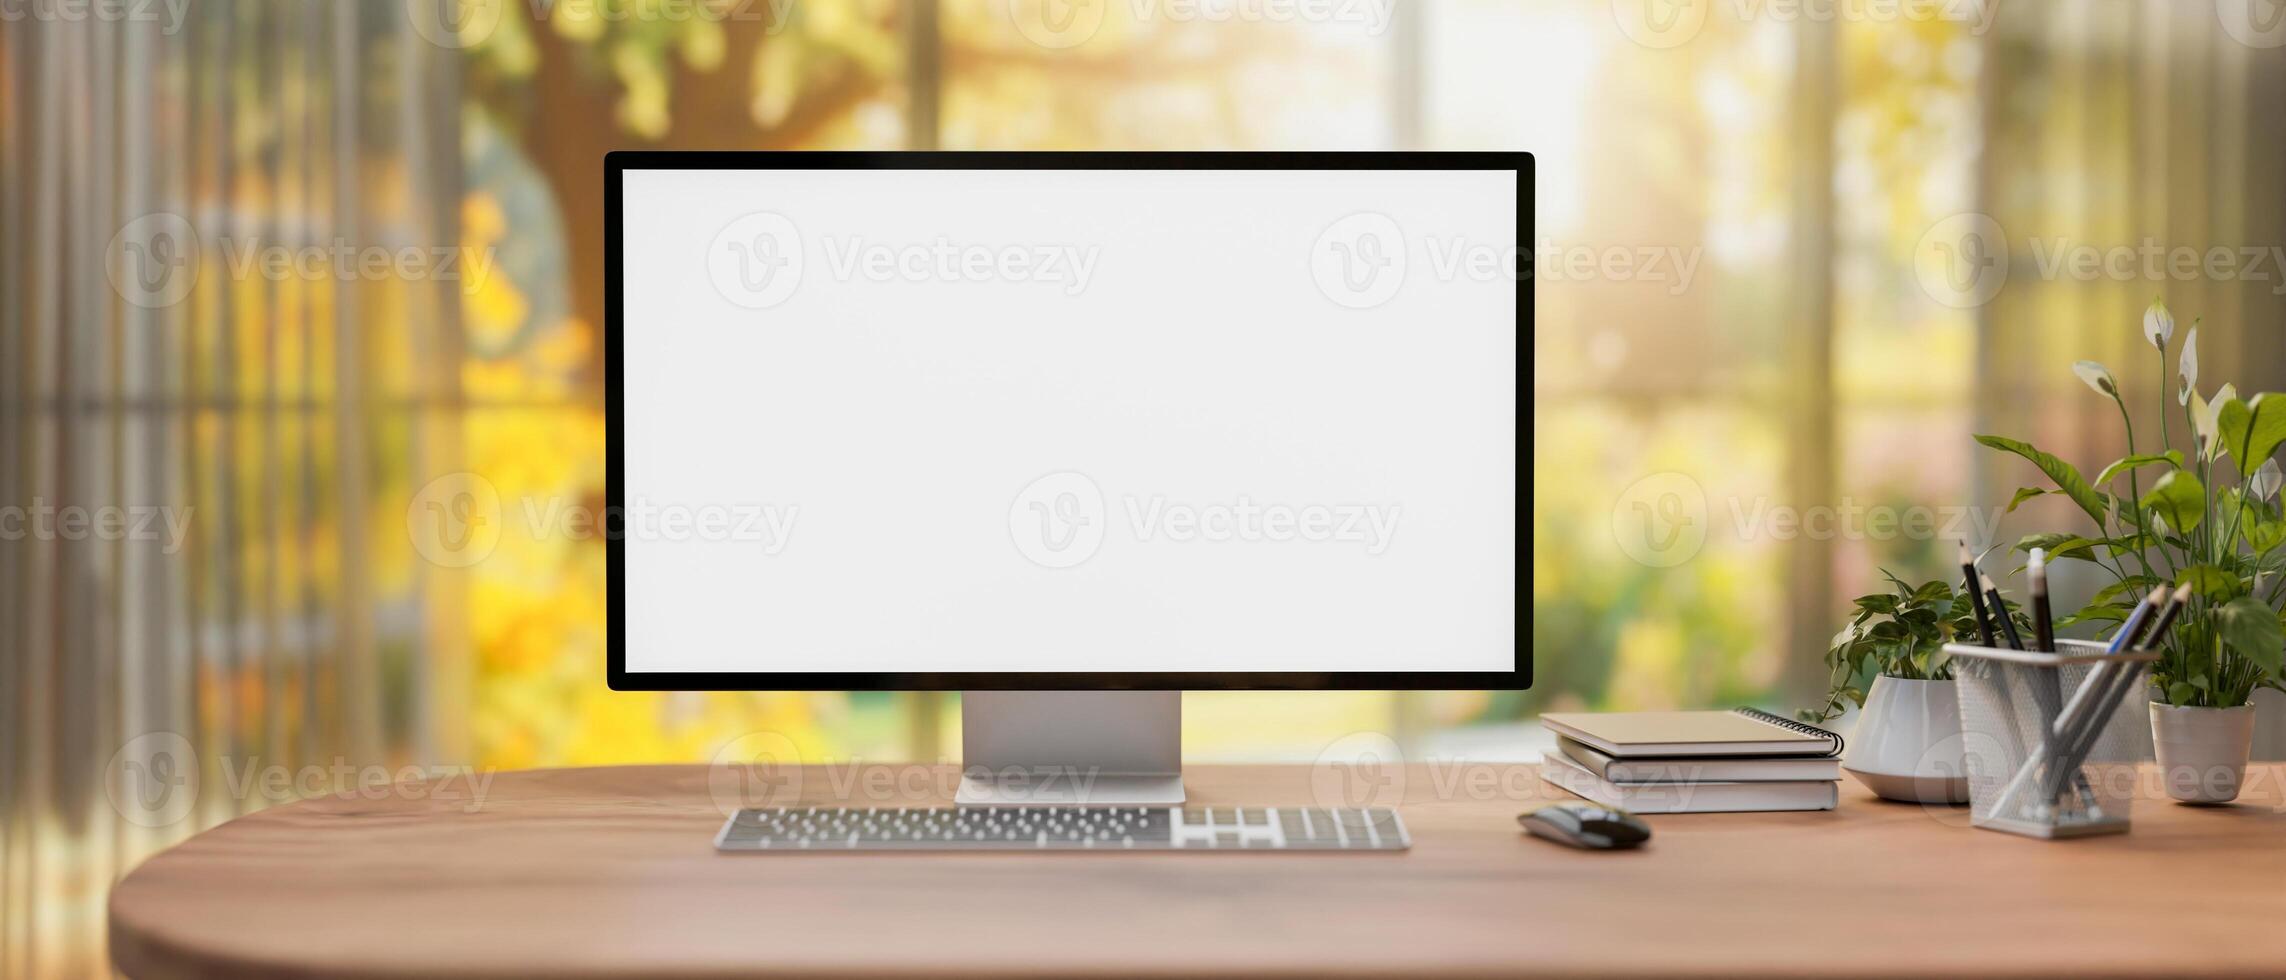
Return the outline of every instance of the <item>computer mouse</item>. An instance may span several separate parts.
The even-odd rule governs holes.
[[[1652,835],[1649,826],[1627,811],[1586,802],[1556,802],[1525,812],[1518,817],[1519,823],[1534,836],[1579,848],[1601,850],[1633,848],[1646,840]]]

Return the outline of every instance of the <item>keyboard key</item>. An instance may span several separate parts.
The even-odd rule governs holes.
[[[719,850],[775,853],[798,850],[1139,850],[1204,849],[1403,850],[1410,844],[1395,810],[1203,807],[1175,808],[823,808],[741,809],[726,820],[718,837]]]

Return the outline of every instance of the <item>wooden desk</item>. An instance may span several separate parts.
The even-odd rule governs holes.
[[[779,973],[1339,973],[1784,974],[1981,972],[2118,975],[2181,971],[2245,976],[2286,972],[2285,765],[2250,772],[2251,799],[2231,807],[2193,810],[2150,798],[2136,803],[2132,835],[2049,843],[1967,828],[1965,811],[1879,803],[1847,781],[1838,812],[1652,817],[1656,838],[1641,852],[1581,853],[1522,836],[1513,821],[1520,808],[1553,795],[1523,767],[1411,767],[1404,788],[1414,851],[1396,855],[1222,854],[718,855],[709,848],[719,821],[704,766],[503,772],[473,813],[466,799],[315,800],[268,810],[208,831],[150,860],[116,887],[110,902],[111,954],[128,975],[649,976]],[[1195,803],[1310,803],[1307,768],[1196,766],[1186,774]],[[950,782],[932,769],[804,769],[797,796],[814,803],[886,774],[906,777],[858,804],[939,802]]]

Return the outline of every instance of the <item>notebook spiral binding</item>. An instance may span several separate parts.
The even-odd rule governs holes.
[[[1802,734],[1820,737],[1828,740],[1832,746],[1831,754],[1839,756],[1844,751],[1845,745],[1843,738],[1838,734],[1813,725],[1787,718],[1754,707],[1741,707],[1733,710],[1737,713]]]

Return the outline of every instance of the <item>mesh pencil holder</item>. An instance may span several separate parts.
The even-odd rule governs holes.
[[[2106,655],[2103,644],[2062,639],[2056,654],[1961,644],[1947,645],[1958,681],[1965,763],[1973,826],[2047,839],[2127,832],[2141,754],[2134,713],[2120,710],[2124,704],[2145,699],[2148,672],[2158,653],[2147,649]]]

